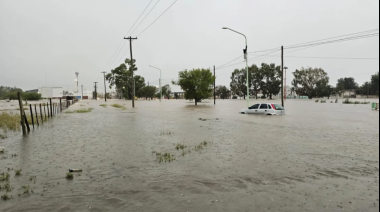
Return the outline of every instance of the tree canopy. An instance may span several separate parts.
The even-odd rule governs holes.
[[[116,69],[111,70],[111,73],[106,74],[106,80],[110,83],[109,88],[110,86],[111,90],[114,85],[116,88],[116,92],[120,95],[127,99],[132,99],[133,97],[133,91],[132,87],[133,83],[135,83],[135,90],[136,94],[138,93],[139,89],[140,89],[145,86],[145,79],[142,77],[138,75],[133,76],[134,81],[132,79],[132,72],[134,72],[138,70],[135,64],[136,60],[131,61],[131,60],[127,58],[124,63],[115,68]],[[132,66],[131,64],[132,61]]]
[[[230,95],[230,90],[225,86],[220,85],[216,87],[216,96],[218,96],[222,99],[228,99]]]
[[[338,79],[337,85],[336,87],[338,91],[351,90],[357,89],[359,86],[355,81],[355,79],[351,77],[349,78],[342,78]]]
[[[301,70],[296,70],[294,73],[293,71],[294,79],[292,82],[293,87],[294,86],[296,93],[302,96],[308,96],[311,100],[313,97],[324,96],[323,91],[327,89],[328,87],[329,79],[328,75],[323,69],[319,68],[301,68]]]
[[[185,98],[188,99],[194,99],[195,101],[195,105],[202,99],[208,98],[212,96],[213,94],[213,85],[215,78],[209,69],[194,69],[190,71],[187,70],[179,72],[179,78],[177,82],[171,82],[175,85],[179,85],[181,88],[185,93]]]

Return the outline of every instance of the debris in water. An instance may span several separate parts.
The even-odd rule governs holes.
[[[69,172],[82,172],[82,169],[69,169]]]

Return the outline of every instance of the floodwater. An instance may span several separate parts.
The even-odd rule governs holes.
[[[127,110],[99,106],[105,102],[88,100],[77,103],[70,109],[93,107],[92,113],[76,114],[62,114],[32,132],[25,138],[18,134],[0,141],[0,146],[6,147],[6,152],[0,155],[0,173],[12,169],[22,169],[21,176],[15,177],[14,171],[10,171],[13,199],[6,201],[0,200],[0,211],[163,211],[215,212],[308,211],[314,212],[325,211],[379,211],[379,112],[371,110],[370,105],[322,104],[307,100],[288,100],[286,104],[287,116],[275,116],[241,115],[238,111],[246,106],[246,101],[217,100],[217,106],[213,105],[210,99],[195,107],[193,103],[181,100],[149,101],[136,101],[137,108],[132,109],[130,101],[110,100],[107,104],[125,104]],[[175,154],[176,160],[170,163],[158,163],[154,152]],[[83,173],[75,173],[73,181],[65,178],[69,168],[83,169]],[[35,193],[19,195],[21,185],[29,185]],[[178,143],[186,145],[188,150],[185,156],[175,148]],[[204,141],[208,143],[201,151],[195,151],[194,147]],[[36,176],[36,181],[29,181],[30,176]]]

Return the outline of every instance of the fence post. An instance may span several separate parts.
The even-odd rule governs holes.
[[[35,103],[35,112],[36,118],[37,126],[39,126],[38,116],[37,107]]]
[[[33,112],[31,104],[29,105],[30,107],[30,111],[31,117],[33,128],[34,130],[34,121]]]
[[[60,97],[60,112],[62,112],[62,99]]]
[[[47,119],[46,110],[46,105],[44,105],[44,111],[45,119]]]
[[[23,115],[24,114],[23,109],[23,105],[21,97],[21,93],[20,92],[16,93],[18,94],[18,99],[19,103],[20,111],[21,122],[23,135],[26,135],[25,121]]]
[[[41,102],[39,106],[40,106],[40,114],[41,120],[41,124],[43,124],[43,118],[42,111],[42,107]]]
[[[30,132],[30,128],[29,123],[26,116],[25,111],[23,111],[23,114],[26,125],[28,132],[29,133]]]
[[[51,117],[53,117],[52,110],[52,99],[50,97],[49,102],[50,100],[50,105]]]

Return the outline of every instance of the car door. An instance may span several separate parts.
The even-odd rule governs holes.
[[[256,105],[251,106],[248,111],[249,114],[257,114],[258,112],[258,111],[260,104],[256,104]]]
[[[258,111],[258,114],[267,114],[268,110],[269,110],[268,105],[269,104],[264,103],[266,104],[261,104]]]

